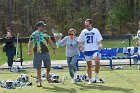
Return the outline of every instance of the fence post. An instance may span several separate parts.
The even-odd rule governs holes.
[[[129,37],[129,48],[131,45],[131,34]],[[130,61],[130,67],[132,65],[131,58],[129,59]]]
[[[22,62],[23,62],[22,53],[22,40],[20,38],[19,42],[20,40],[20,53],[21,63],[21,67],[23,65]]]

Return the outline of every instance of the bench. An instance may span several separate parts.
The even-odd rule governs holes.
[[[131,59],[135,59],[134,60],[137,64],[139,57],[137,54],[138,50],[138,47],[124,47],[122,48],[102,48],[100,52],[101,61],[102,60],[109,60],[109,63],[110,69],[113,69],[113,64],[112,60],[115,59],[130,59],[130,67],[132,64],[131,63]],[[79,67],[78,61],[85,61],[84,54],[85,53],[80,51],[80,53],[79,57],[77,61],[76,68],[77,66],[77,70],[79,70],[78,65]]]

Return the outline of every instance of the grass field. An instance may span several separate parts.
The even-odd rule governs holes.
[[[9,89],[1,88],[0,86],[0,93],[139,93],[140,83],[139,84],[140,78],[140,71],[136,69],[136,66],[125,66],[123,70],[114,70],[110,71],[109,67],[101,67],[101,69],[99,77],[103,79],[105,83],[92,84],[92,85],[83,84],[82,82],[77,82],[76,84],[72,84],[70,83],[71,79],[69,76],[68,70],[69,69],[65,68],[62,70],[56,70],[52,69],[51,72],[52,73],[57,73],[61,76],[65,76],[64,75],[68,77],[65,83],[66,84],[56,83],[47,83],[47,81],[44,81],[43,83],[43,87],[39,88],[36,87],[35,80],[35,79],[29,76],[34,75],[36,74],[34,69],[26,69],[18,73],[14,73],[7,71],[9,70],[4,70],[0,69],[0,76],[6,80],[9,79],[16,80],[17,77],[23,73],[28,75],[30,79],[33,83],[33,86],[25,86],[21,88],[17,87],[16,89]],[[124,40],[104,40],[103,43],[103,47],[126,47],[128,46],[128,42],[122,43],[120,43]],[[51,54],[52,50],[50,48],[50,53],[52,61],[53,60],[60,60],[65,59],[65,46],[57,49],[57,54],[55,55]],[[23,43],[23,57],[24,61],[32,60],[32,56],[28,56],[27,53],[27,43]],[[6,57],[4,52],[3,54],[1,49],[0,51],[0,55],[1,53],[0,60],[0,65],[6,63]],[[79,73],[84,74],[86,74],[86,68],[83,67],[82,69],[81,67]],[[135,46],[137,45],[133,42],[132,42],[131,46]],[[2,49],[2,44],[0,44],[0,48]],[[93,75],[94,77],[94,74]]]
[[[5,79],[10,79],[14,80],[20,75],[23,73],[28,75],[30,80],[31,81],[33,82],[33,86],[23,86],[22,88],[18,87],[15,89],[9,89],[1,88],[0,86],[0,93],[139,93],[140,83],[139,84],[140,78],[140,71],[135,69],[134,65],[133,67],[126,66],[127,69],[121,70],[114,70],[110,71],[109,68],[103,67],[101,69],[99,77],[103,79],[105,83],[95,83],[91,85],[85,84],[84,84],[81,82],[77,82],[76,84],[72,84],[70,83],[71,79],[69,76],[68,70],[69,69],[65,68],[62,70],[51,70],[52,73],[57,73],[61,76],[67,76],[67,79],[64,84],[60,83],[47,83],[47,81],[43,81],[43,87],[40,88],[36,87],[35,79],[29,76],[34,75],[35,75],[35,70],[31,69],[29,69],[22,71],[19,73],[13,73],[6,70],[1,70],[0,72],[0,76],[4,78]],[[80,68],[80,69],[79,73],[84,74],[86,73],[85,68]],[[94,77],[94,74],[93,75]]]

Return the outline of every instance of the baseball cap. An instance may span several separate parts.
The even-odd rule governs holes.
[[[37,24],[38,28],[40,26],[46,26],[46,25],[43,21],[39,21]]]

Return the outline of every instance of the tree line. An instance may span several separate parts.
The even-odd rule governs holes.
[[[77,34],[79,34],[84,27],[84,23],[85,19],[90,18],[93,22],[93,26],[98,28],[103,35],[130,34],[136,33],[138,29],[138,22],[140,14],[140,1],[138,0],[0,0],[0,36],[2,36],[5,32],[5,28],[10,26],[12,29],[14,34],[18,33],[22,36],[27,37],[34,31],[36,27],[35,28],[36,23],[40,20],[44,21],[47,25],[46,29],[48,33],[50,33],[52,29],[52,28],[64,34],[64,35],[68,35],[67,34],[68,29],[73,28],[77,29]]]

